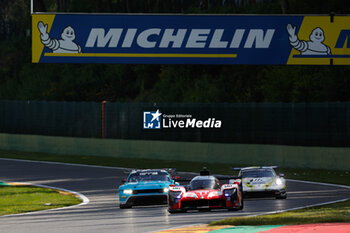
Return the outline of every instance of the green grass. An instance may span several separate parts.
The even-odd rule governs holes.
[[[233,174],[230,167],[237,166],[245,166],[240,164],[210,164],[203,162],[190,162],[172,161],[132,158],[117,158],[94,156],[64,155],[55,155],[43,153],[4,151],[0,151],[0,157],[5,158],[25,159],[29,160],[50,161],[69,163],[109,166],[132,168],[164,168],[171,167],[176,168],[180,171],[199,172],[202,167],[207,167],[212,173],[225,174]],[[285,224],[317,223],[322,222],[350,222],[350,201],[346,201],[341,203],[318,207],[304,209],[278,214],[255,217],[238,217],[224,220],[212,223],[214,225],[254,225]],[[350,185],[350,175],[348,171],[323,170],[311,169],[278,168],[277,173],[284,173],[287,179],[293,179],[313,181],[338,184]]]
[[[322,223],[345,222],[350,222],[350,200],[344,202],[322,206],[303,209],[276,214],[267,215],[252,217],[235,217],[213,222],[209,225],[215,226],[213,225],[290,225],[303,224]]]
[[[66,193],[61,193],[55,190],[30,186],[0,186],[0,216],[4,215],[15,214],[34,211],[44,210],[63,207],[74,205],[81,203],[81,200],[74,196]]]

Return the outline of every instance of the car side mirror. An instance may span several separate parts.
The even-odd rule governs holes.
[[[282,177],[286,176],[282,173],[278,175],[280,176],[278,177]]]
[[[123,184],[126,183],[127,179],[125,178],[121,180],[122,185]]]

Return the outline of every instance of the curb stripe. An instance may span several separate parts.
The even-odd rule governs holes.
[[[289,233],[293,232],[298,233],[314,233],[312,232],[319,233],[346,233],[350,232],[350,223],[322,223],[320,224],[312,224],[294,225],[284,226],[266,231],[263,233]]]
[[[254,233],[267,232],[272,229],[283,227],[285,225],[265,225],[261,226],[237,226],[232,228],[232,227],[229,228],[212,231],[214,233]]]
[[[227,228],[231,228],[234,226],[209,226],[205,224],[201,224],[197,225],[192,225],[181,227],[174,228],[162,231],[155,231],[158,233],[199,233],[212,232],[216,232],[217,230],[221,231],[219,230]]]

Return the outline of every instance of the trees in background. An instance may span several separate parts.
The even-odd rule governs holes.
[[[103,100],[118,101],[161,102],[307,102],[330,101],[350,101],[350,67],[298,66],[263,66],[201,65],[143,65],[81,64],[31,64],[31,39],[26,35],[31,26],[29,2],[25,0],[0,0],[0,99],[37,100],[78,101],[99,101]],[[317,1],[305,0],[268,0],[264,1],[216,0],[99,0],[35,0],[35,11],[90,12],[159,12],[182,13],[298,13],[302,14],[311,13],[328,13],[332,11],[339,13],[350,13],[350,1],[331,1],[321,0]],[[7,25],[8,29],[2,29],[1,25]]]

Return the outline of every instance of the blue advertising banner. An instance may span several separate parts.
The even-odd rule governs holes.
[[[132,64],[273,64],[277,65],[296,64],[329,65],[331,61],[335,65],[350,65],[350,18],[346,16],[339,16],[335,22],[331,22],[330,17],[324,16],[248,16],[226,15],[110,15],[88,14],[33,14],[33,47],[32,62],[37,63],[109,63]]]

